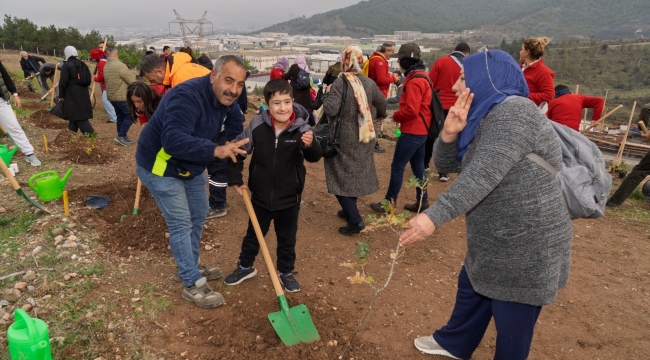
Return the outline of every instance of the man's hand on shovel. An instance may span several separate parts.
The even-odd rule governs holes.
[[[217,146],[214,151],[214,156],[218,158],[224,159],[229,157],[233,162],[237,162],[236,155],[244,155],[248,153],[244,150],[239,148],[248,143],[250,139],[246,138],[239,141],[233,142],[228,142],[221,146]]]

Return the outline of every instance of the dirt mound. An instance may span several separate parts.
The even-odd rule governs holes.
[[[36,108],[40,109],[27,118],[27,120],[34,125],[40,128],[47,129],[66,129],[68,125],[68,121],[66,121],[50,114],[48,110],[42,109],[45,105],[33,103],[27,103],[34,107],[39,106]]]
[[[62,154],[61,161],[68,161],[75,164],[94,165],[102,165],[112,163],[115,159],[108,147],[107,140],[96,137],[88,138],[79,133],[74,133],[67,131],[61,131],[50,145],[55,151]]]
[[[20,97],[26,99],[40,99],[38,98],[42,97],[35,93],[29,91],[26,86],[17,86],[17,91]]]

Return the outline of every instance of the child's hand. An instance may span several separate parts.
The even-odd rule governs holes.
[[[313,141],[313,133],[312,131],[308,131],[304,133],[303,134],[301,138],[301,139],[305,146],[306,147],[310,147]]]
[[[236,190],[239,195],[243,195],[243,191],[248,191],[248,189],[247,185],[238,186],[237,185],[233,186],[235,190]]]

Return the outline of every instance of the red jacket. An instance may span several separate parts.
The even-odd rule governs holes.
[[[390,86],[396,79],[390,74],[390,72],[387,60],[383,54],[379,52],[375,52],[369,57],[368,77],[374,81],[384,96],[387,97]]]
[[[433,84],[434,89],[439,92],[438,94],[442,103],[444,111],[450,109],[455,103],[457,99],[455,93],[452,89],[453,86],[460,76],[461,67],[453,57],[449,55],[437,59],[429,73],[429,77]]]
[[[106,91],[106,85],[104,77],[104,67],[106,64],[107,60],[105,59],[100,59],[97,64],[97,74],[94,78],[95,83],[96,82],[101,83],[102,89],[102,90]]]
[[[277,68],[273,68],[270,74],[270,80],[279,79],[283,79],[285,73],[286,72],[281,69]]]
[[[426,76],[426,71],[413,71],[406,76],[401,97],[399,103],[399,110],[393,114],[393,121],[401,123],[401,131],[403,134],[420,135],[428,135],[427,128],[431,126],[431,120],[432,116],[430,107],[432,95],[432,90],[427,80],[423,78],[412,78],[416,74],[422,74]],[[427,123],[426,128],[422,116]]]
[[[543,64],[543,59],[540,59],[530,66],[523,70],[524,75],[530,92],[529,97],[536,105],[540,105],[543,101],[549,103],[553,100],[555,95],[554,86],[554,74],[552,70]]]
[[[604,105],[604,99],[599,97],[594,97],[577,94],[565,94],[553,100],[549,103],[548,114],[547,112],[548,118],[556,122],[567,126],[579,132],[579,128],[582,117],[582,112],[584,108],[591,108],[595,109],[591,120],[597,120],[601,117]]]

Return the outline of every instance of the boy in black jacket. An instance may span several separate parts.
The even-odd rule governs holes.
[[[249,187],[252,192],[252,203],[262,231],[265,236],[273,219],[277,240],[277,268],[280,272],[280,279],[287,292],[297,292],[301,287],[294,277],[295,249],[298,217],[306,172],[303,161],[316,162],[321,158],[322,152],[320,145],[315,139],[307,121],[309,114],[305,108],[293,102],[292,88],[285,80],[276,79],[268,82],[264,89],[264,97],[269,110],[254,118],[237,140],[248,138],[250,142],[241,148],[252,155],[249,167],[248,187],[243,184],[242,174],[243,166],[243,158],[238,157],[237,167],[229,175],[229,184],[234,186],[239,195]],[[234,272],[223,280],[226,285],[235,285],[255,276],[257,272],[253,265],[255,258],[259,251],[259,245],[251,221],[243,241],[238,264]]]

